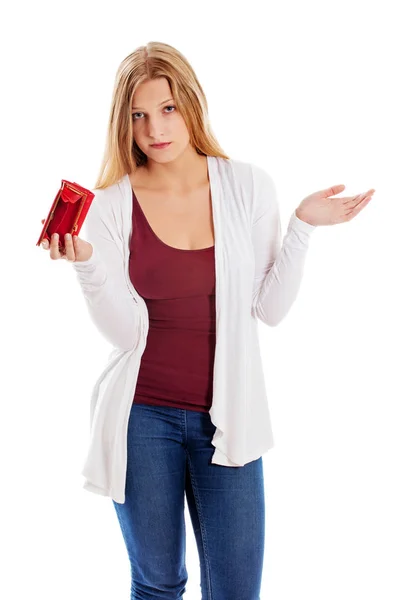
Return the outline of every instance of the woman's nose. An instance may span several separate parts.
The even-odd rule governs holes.
[[[160,121],[156,119],[150,120],[152,119],[149,119],[148,124],[148,133],[149,137],[151,137],[157,140],[158,140],[163,137],[162,136],[162,130]]]

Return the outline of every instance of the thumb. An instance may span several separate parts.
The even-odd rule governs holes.
[[[75,235],[72,236],[74,245],[78,250],[79,248],[83,249],[83,248],[87,242],[79,237],[79,236],[75,234]]]
[[[344,190],[346,185],[342,184],[338,184],[330,187],[319,192],[320,196],[324,198],[338,194]]]
[[[77,236],[79,235],[74,235],[72,236],[74,248],[79,248],[81,244],[81,239]]]

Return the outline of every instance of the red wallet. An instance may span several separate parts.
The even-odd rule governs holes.
[[[57,193],[49,212],[38,241],[36,245],[39,246],[44,238],[50,242],[51,235],[54,233],[59,233],[59,246],[60,250],[64,249],[64,234],[69,233],[78,235],[95,194],[76,183],[62,179],[60,188]]]

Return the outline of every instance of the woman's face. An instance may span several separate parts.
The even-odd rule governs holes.
[[[167,79],[163,77],[145,82],[138,87],[133,97],[132,116],[133,136],[139,148],[149,159],[158,162],[169,162],[174,159],[186,149],[190,139],[189,132],[182,116],[179,112],[173,99],[170,87]],[[170,141],[170,145],[162,149],[155,149],[152,145]]]

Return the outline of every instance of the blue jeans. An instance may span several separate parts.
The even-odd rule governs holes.
[[[131,570],[131,600],[179,600],[183,598],[188,577],[185,561],[186,544],[184,510],[185,493],[200,560],[201,600],[259,600],[261,584],[264,550],[265,520],[264,487],[262,457],[241,467],[227,467],[210,463],[214,448],[211,442],[215,429],[208,413],[171,407],[141,405],[133,402],[128,425],[126,493],[124,504],[113,502],[129,557]]]

